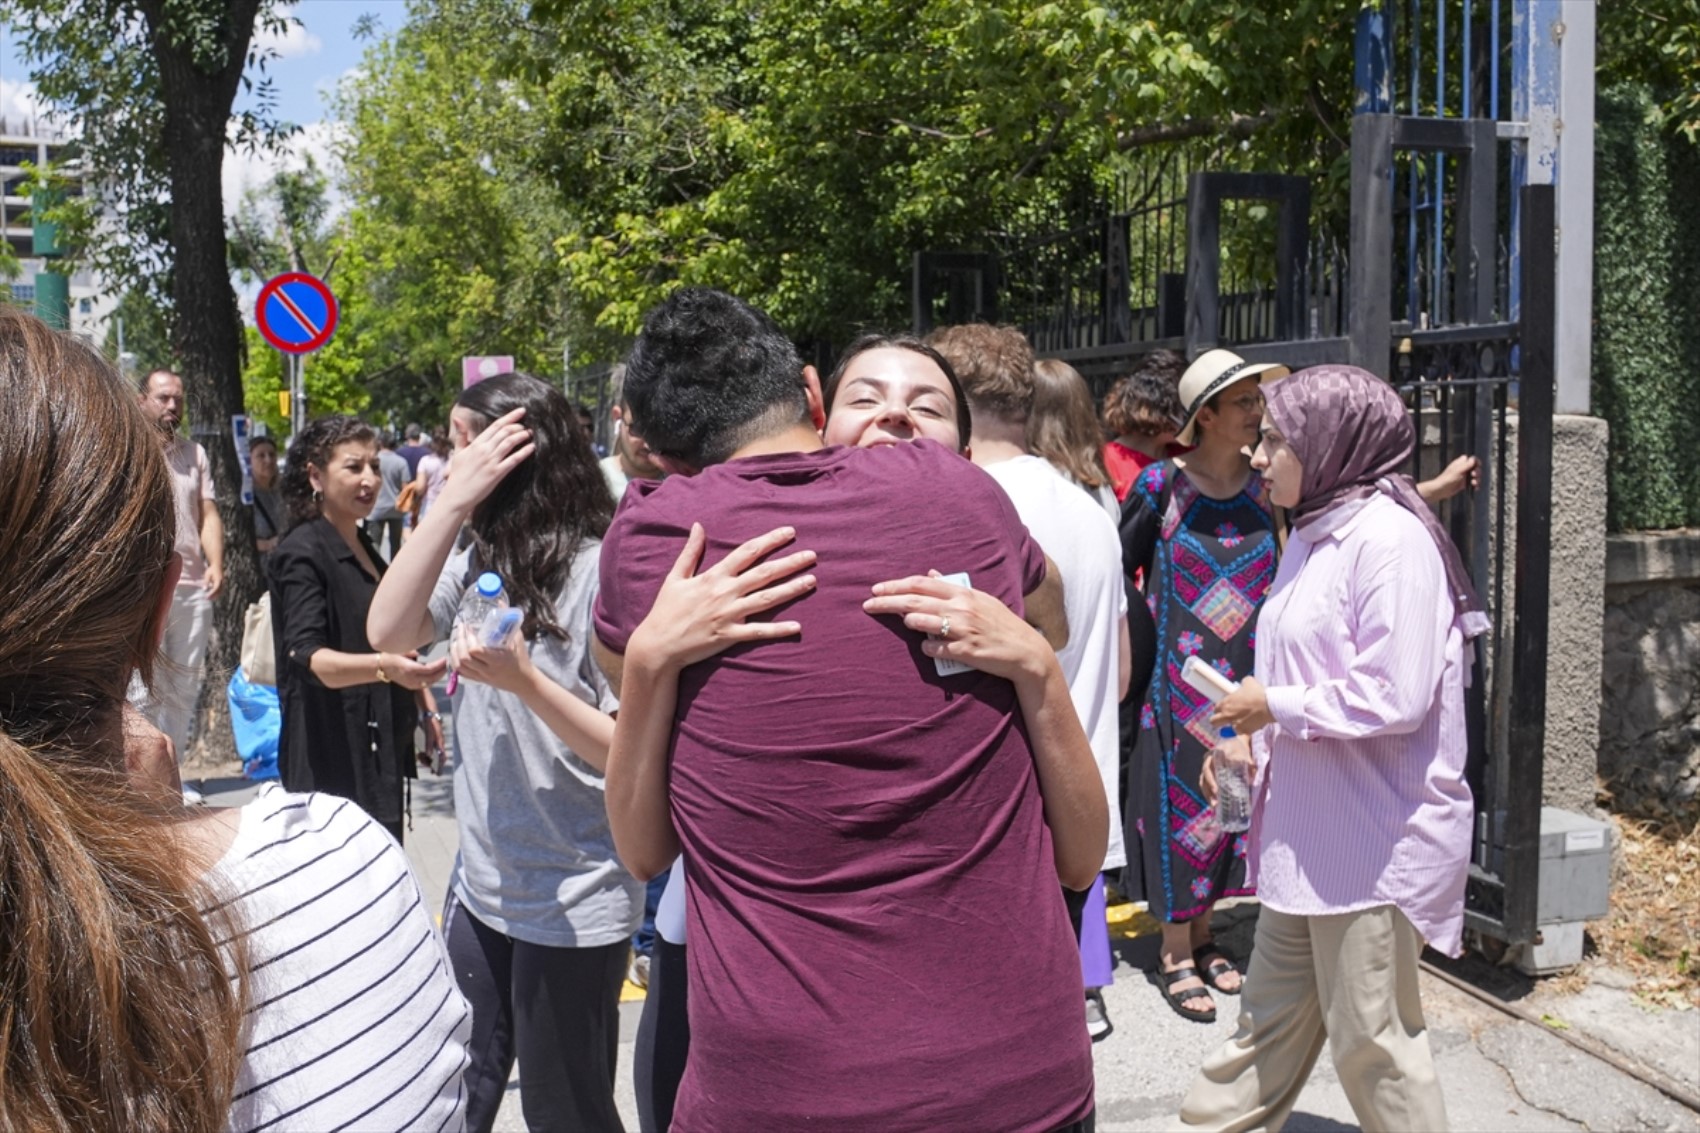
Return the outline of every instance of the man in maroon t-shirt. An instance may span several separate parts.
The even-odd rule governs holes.
[[[1092,1062],[1082,1022],[1080,972],[1058,878],[1081,886],[1103,855],[1103,837],[1051,831],[1035,761],[1058,760],[1046,781],[1095,790],[1097,775],[1080,729],[1053,756],[1057,700],[1073,715],[1058,669],[1043,711],[1008,681],[976,670],[944,677],[901,619],[863,612],[874,583],[937,571],[967,573],[972,585],[1017,609],[1046,586],[1047,564],[995,482],[952,451],[928,441],[876,450],[821,446],[819,382],[767,317],[725,294],[696,289],[679,292],[652,312],[627,364],[626,391],[636,427],[676,477],[632,486],[606,538],[595,619],[599,660],[628,681],[627,711],[643,712],[653,673],[643,658],[622,656],[696,521],[709,533],[705,569],[746,539],[786,524],[817,556],[815,589],[769,616],[800,622],[799,637],[737,646],[680,672],[669,763],[636,771],[609,760],[610,819],[629,867],[640,876],[659,871],[681,849],[686,863],[691,1051],[674,1114],[673,1129],[1058,1130],[1090,1127]]]

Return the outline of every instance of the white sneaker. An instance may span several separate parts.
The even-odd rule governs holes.
[[[185,785],[182,790],[183,805],[188,806],[197,806],[204,805],[205,799],[200,791],[192,787]]]
[[[1085,1008],[1088,1033],[1091,1041],[1095,1043],[1107,1038],[1113,1030],[1100,990],[1096,988],[1090,988],[1085,990],[1086,1002]]]
[[[649,981],[651,957],[643,954],[634,952],[629,963],[627,977],[628,981],[636,986],[647,990]]]

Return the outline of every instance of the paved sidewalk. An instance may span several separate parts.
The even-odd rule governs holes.
[[[1421,983],[1432,1043],[1452,1125],[1460,1133],[1592,1130],[1672,1130],[1700,1133],[1700,1116],[1633,1077],[1568,1045],[1544,1029],[1513,1019],[1425,973]],[[1094,1048],[1100,1133],[1141,1133],[1168,1128],[1204,1055],[1234,1033],[1237,998],[1218,995],[1219,1020],[1207,1026],[1174,1016],[1142,969],[1156,965],[1155,925],[1125,908],[1111,910],[1116,926],[1116,983],[1103,994],[1115,1031]],[[1538,986],[1529,997],[1539,1012],[1593,1034],[1640,1062],[1700,1092],[1700,1011],[1651,1011],[1636,1005],[1611,972],[1602,969],[1583,992],[1565,997]],[[450,781],[427,774],[413,785],[413,826],[405,845],[432,909],[439,917],[457,842]],[[1327,1054],[1318,1063],[1287,1128],[1295,1133],[1327,1133],[1358,1128]],[[638,1128],[631,1078],[633,1044],[641,1000],[630,987],[624,1004],[616,1097],[628,1130]],[[1247,956],[1258,907],[1248,902],[1217,912],[1218,937],[1231,956]],[[241,779],[217,779],[202,787],[213,805],[241,805],[255,790]],[[495,1128],[505,1133],[523,1131],[516,1076]],[[996,1114],[988,1114],[987,1129],[996,1129]]]

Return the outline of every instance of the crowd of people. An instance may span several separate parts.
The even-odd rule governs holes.
[[[648,983],[633,1074],[643,1129],[1093,1129],[1093,1043],[1114,1029],[1101,990],[1115,979],[1106,902],[1141,901],[1163,927],[1156,990],[1181,1018],[1213,1022],[1219,996],[1239,997],[1238,1031],[1202,1065],[1176,1120],[1187,1129],[1279,1128],[1325,1042],[1365,1127],[1443,1129],[1446,1121],[1415,984],[1421,944],[1458,952],[1473,805],[1463,777],[1468,640],[1486,627],[1467,574],[1429,503],[1470,486],[1468,460],[1415,484],[1410,414],[1386,382],[1347,366],[1288,371],[1215,349],[1192,361],[1157,351],[1095,403],[1087,381],[1007,327],[972,325],[854,341],[823,380],[767,315],[723,291],[686,287],[652,309],[617,378],[615,430],[606,456],[560,390],[520,373],[466,387],[441,429],[388,436],[347,415],[313,420],[280,456],[269,437],[250,445],[255,531],[270,599],[283,780],[235,811],[205,806],[180,776],[224,542],[205,451],[180,435],[182,379],[161,370],[128,389],[96,353],[18,312],[0,311],[0,385],[23,417],[0,434],[8,476],[1,549],[23,575],[0,601],[0,942],[0,1109],[32,1127],[491,1129],[516,1061],[530,1129],[615,1130],[620,989],[629,972]],[[411,777],[449,750],[459,843],[439,932],[401,850]],[[1250,957],[1228,956],[1210,933],[1216,902],[1255,895],[1262,904]],[[498,640],[466,622],[467,595],[492,573],[518,617]],[[1225,833],[1216,817],[1216,778],[1232,769],[1254,785],[1251,829]],[[1181,677],[1188,662],[1212,667],[1232,691],[1213,700]]]

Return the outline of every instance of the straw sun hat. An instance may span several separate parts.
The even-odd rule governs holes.
[[[1227,349],[1212,349],[1199,356],[1184,372],[1178,387],[1179,398],[1185,414],[1184,424],[1177,437],[1178,444],[1189,445],[1195,444],[1197,414],[1211,398],[1236,382],[1254,377],[1272,380],[1287,376],[1290,372],[1287,366],[1271,363],[1250,363]]]

